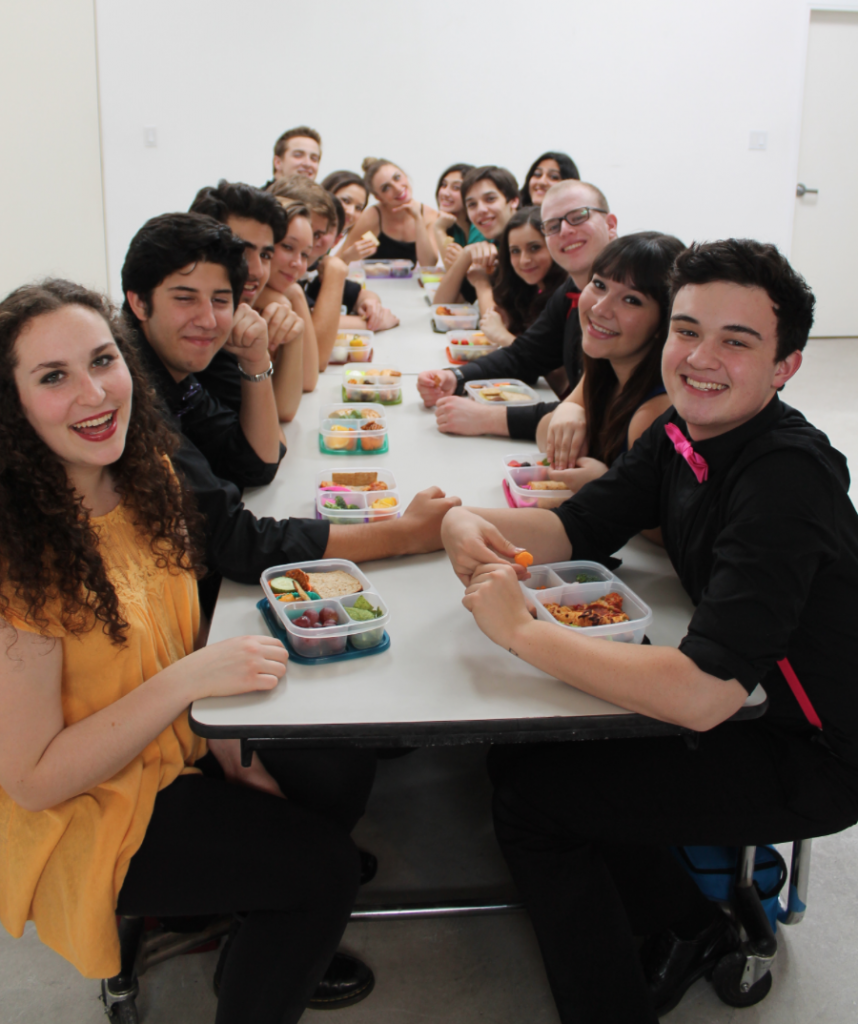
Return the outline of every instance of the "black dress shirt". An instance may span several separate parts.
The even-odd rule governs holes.
[[[577,309],[578,290],[571,277],[552,294],[537,320],[509,345],[460,367],[465,380],[510,377],[534,384],[538,377],[561,367],[566,369],[570,387],[574,389],[582,374],[581,332]],[[535,440],[537,426],[542,417],[556,408],[558,401],[522,407],[510,406],[507,410],[507,424],[511,438]]]
[[[776,396],[754,419],[724,435],[692,444],[709,465],[709,479],[701,484],[664,431],[665,423],[676,423],[687,437],[685,423],[671,408],[608,471],[556,510],[572,543],[574,558],[605,560],[641,529],[661,526],[668,555],[696,609],[680,649],[704,671],[720,679],[736,679],[749,691],[762,682],[771,702],[764,722],[772,729],[811,736],[818,732],[806,721],[776,662],[788,658],[821,720],[828,747],[853,766],[858,766],[858,683],[855,666],[858,625],[858,515],[848,495],[849,477],[845,457],[830,445],[826,436]]]
[[[275,477],[279,462],[271,465],[262,461],[244,437],[237,415],[208,394],[193,374],[177,383],[139,332],[136,340],[156,391],[166,406],[173,427],[182,434],[182,444],[173,459],[174,467],[195,495],[197,506],[205,521],[205,550],[207,568],[237,582],[250,584],[257,582],[263,570],[273,565],[322,558],[328,542],[329,523],[316,520],[257,518],[242,504],[240,487],[265,485]]]

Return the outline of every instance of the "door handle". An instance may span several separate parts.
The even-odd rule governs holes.
[[[802,197],[806,194],[818,194],[819,190],[815,188],[807,188],[803,183],[798,183],[796,187],[796,194],[798,198]]]

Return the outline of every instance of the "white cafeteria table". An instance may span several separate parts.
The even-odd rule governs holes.
[[[531,739],[585,739],[677,732],[676,728],[624,710],[561,683],[495,645],[482,634],[461,604],[463,590],[443,553],[364,563],[361,567],[390,609],[390,649],[375,656],[317,666],[291,664],[284,680],[271,692],[196,700],[191,710],[191,727],[204,736],[241,737],[243,756],[249,760],[252,749],[268,746],[334,743],[396,746]],[[371,286],[403,321],[399,328],[376,336],[374,363],[396,364],[403,372],[403,404],[387,408],[390,452],[377,456],[325,456],[317,449],[320,406],[340,400],[341,366],[327,369],[314,393],[303,397],[297,420],[284,427],[289,449],[272,484],[245,492],[246,505],[258,516],[314,516],[315,475],[324,469],[384,468],[393,471],[405,505],[418,490],[436,484],[468,505],[502,507],[505,503],[501,487],[503,454],[535,452],[535,445],[506,438],[448,436],[437,431],[433,412],[423,408],[416,389],[416,372],[445,365],[443,335],[432,333],[429,307],[416,280],[374,281]],[[653,643],[676,645],[684,633],[692,608],[663,550],[637,537],[620,554],[624,562],[616,574],[653,608],[654,620],[647,633]],[[256,605],[263,590],[225,580],[221,587],[208,642],[267,630]],[[762,713],[767,698],[759,687],[739,715],[749,717]]]

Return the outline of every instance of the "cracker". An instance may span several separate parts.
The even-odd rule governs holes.
[[[374,234],[371,230],[367,230],[361,237],[363,239],[372,242],[376,246],[380,246],[380,241]]]
[[[332,473],[333,483],[337,485],[350,486],[367,486],[377,481],[377,472],[365,471],[367,472],[336,472]]]

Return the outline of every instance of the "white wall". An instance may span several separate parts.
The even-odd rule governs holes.
[[[0,9],[0,117],[2,148],[0,163],[0,220],[3,244],[0,248],[0,297],[24,282],[48,275],[66,276],[103,290],[107,285],[107,274],[99,138],[98,99],[93,0],[6,0]]]
[[[531,10],[522,0],[481,3],[441,0],[423,4],[378,0],[289,3],[270,0],[147,1],[97,0],[107,212],[112,289],[118,292],[121,260],[134,231],[151,215],[188,206],[198,188],[222,177],[261,183],[269,176],[272,141],[286,128],[307,122],[324,136],[322,174],[341,167],[358,169],[364,155],[392,157],[413,175],[418,197],[431,201],[437,175],[450,161],[498,162],[520,176],[540,151],[557,148],[571,153],[585,177],[602,187],[619,217],[621,232],[653,228],[675,232],[686,241],[732,235],[756,236],[788,250],[792,221],[808,8],[806,0],[543,0]],[[751,130],[768,131],[767,151],[748,151]],[[144,147],[145,125],[157,126],[157,148]]]

